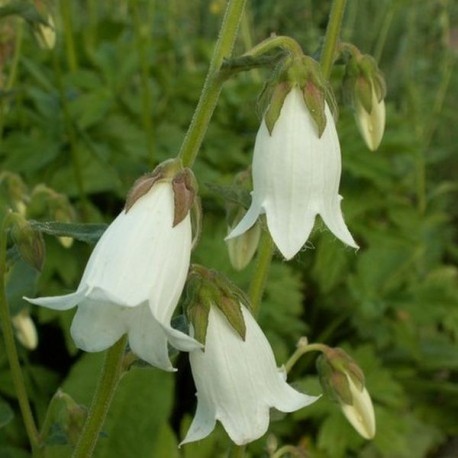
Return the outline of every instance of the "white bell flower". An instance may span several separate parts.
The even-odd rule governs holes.
[[[305,103],[303,94],[298,87],[294,87],[286,96],[280,114],[270,135],[264,118],[256,138],[253,161],[253,182],[252,203],[246,215],[226,238],[237,237],[253,226],[260,214],[266,213],[268,229],[277,247],[286,259],[293,258],[306,242],[313,228],[316,216],[319,214],[330,231],[346,244],[354,248],[358,248],[344,221],[340,206],[342,197],[338,194],[341,171],[341,151],[333,118],[327,103],[325,108],[326,126],[321,136],[318,136],[317,127]]]
[[[243,316],[246,326],[245,340],[232,328],[223,314],[217,307],[211,306],[209,313],[205,349],[193,351],[189,354],[191,367],[197,390],[198,405],[194,419],[185,438],[180,445],[199,440],[209,435],[215,427],[216,419],[221,422],[233,442],[240,445],[253,441],[260,437],[267,431],[269,423],[269,410],[273,407],[283,412],[292,412],[313,403],[317,398],[300,393],[287,384],[284,371],[278,369],[269,343],[256,321],[245,307],[241,305]]]
[[[63,296],[26,299],[34,304],[58,310],[64,310],[79,306],[71,327],[71,334],[77,346],[84,351],[93,352],[104,350],[114,344],[123,334],[127,333],[132,351],[152,365],[165,370],[173,370],[168,354],[167,342],[180,350],[187,351],[202,347],[193,338],[171,327],[170,322],[185,283],[189,267],[192,238],[191,224],[189,211],[181,222],[173,226],[175,204],[172,184],[167,181],[157,181],[147,192],[140,196],[128,210],[123,210],[107,229],[98,242],[90,257],[76,292]]]

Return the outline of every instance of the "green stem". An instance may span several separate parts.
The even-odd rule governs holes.
[[[313,343],[315,344],[300,345],[289,359],[285,365],[284,365],[286,373],[288,373],[301,357],[305,354],[312,351],[318,351],[325,352],[329,347],[323,344],[319,343]]]
[[[346,0],[334,0],[332,5],[323,48],[320,60],[323,76],[327,79],[329,79],[334,60],[336,47],[339,37],[342,21],[345,9]]]
[[[259,56],[268,52],[274,49],[279,48],[285,49],[294,55],[301,56],[303,55],[303,51],[301,47],[297,41],[292,38],[288,36],[275,36],[267,39],[263,41],[243,55],[246,56]]]
[[[108,350],[106,355],[103,369],[94,395],[89,413],[78,442],[73,453],[72,458],[84,458],[91,457],[95,448],[97,442],[113,397],[123,371],[123,361],[127,338],[125,335],[114,345]]]
[[[216,106],[224,80],[220,75],[219,72],[224,59],[230,57],[235,41],[242,14],[245,6],[246,0],[229,0],[226,9],[219,35],[213,54],[202,92],[190,125],[180,150],[179,155],[184,166],[188,167],[192,167],[208,127],[209,122]]]
[[[5,86],[2,90],[6,93],[12,88],[16,80],[17,76],[22,47],[23,35],[23,22],[18,20],[17,24],[15,40],[14,47],[14,52],[11,64],[10,66],[8,78]],[[0,144],[3,138],[4,123],[6,115],[6,102],[2,100],[0,103]]]
[[[75,48],[75,44],[73,34],[72,7],[72,2],[66,1],[61,1],[60,3],[62,20],[63,22],[63,28],[65,40],[67,62],[70,70],[72,73],[78,69],[78,62]]]
[[[142,92],[142,122],[146,137],[150,165],[152,169],[154,165],[154,150],[155,138],[152,120],[153,109],[152,100],[152,94],[150,82],[149,65],[148,52],[150,45],[149,30],[146,29],[147,33],[142,33],[143,27],[139,3],[138,0],[132,1],[132,8],[136,46],[138,52],[140,65],[140,73]]]
[[[263,294],[268,276],[273,255],[274,247],[272,239],[268,231],[264,229],[259,245],[258,252],[254,274],[253,274],[249,288],[248,294],[252,307],[253,315],[257,315],[259,311]]]
[[[11,371],[13,382],[18,399],[19,405],[29,440],[33,451],[37,451],[41,444],[41,439],[32,412],[27,393],[24,379],[20,364],[14,336],[11,324],[11,318],[6,293],[5,283],[6,269],[6,257],[7,237],[6,232],[10,222],[10,216],[7,212],[2,223],[0,238],[0,321],[7,355]]]

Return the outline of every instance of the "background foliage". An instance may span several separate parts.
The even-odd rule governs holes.
[[[275,258],[259,319],[281,364],[287,360],[300,336],[347,349],[366,372],[367,386],[375,403],[378,431],[374,440],[366,443],[347,424],[337,405],[326,399],[271,424],[280,444],[299,444],[310,457],[416,458],[458,456],[458,271],[456,182],[458,131],[457,96],[458,8],[448,0],[355,0],[348,3],[342,38],[377,58],[388,83],[386,134],[378,152],[369,152],[358,135],[350,108],[341,105],[338,127],[343,153],[342,196],[347,223],[362,249],[356,254],[342,245],[319,223],[305,249],[289,264]],[[198,98],[224,7],[225,1],[82,0],[74,3],[62,0],[53,5],[58,36],[55,49],[39,49],[30,26],[14,15],[0,18],[0,154],[1,172],[15,172],[24,182],[20,199],[13,199],[4,174],[0,183],[2,209],[26,204],[28,217],[45,221],[59,218],[84,223],[109,223],[122,207],[124,196],[133,181],[160,161],[176,155]],[[14,314],[27,307],[39,331],[39,347],[32,352],[19,348],[33,407],[40,423],[45,418],[46,406],[59,386],[79,403],[88,405],[103,355],[78,353],[67,332],[74,311],[64,313],[26,306],[21,296],[62,294],[75,288],[92,247],[77,240],[67,249],[55,238],[46,235],[47,255],[42,276],[18,261],[7,279],[10,304]],[[178,377],[145,367],[134,368],[123,378],[95,457],[137,456],[143,458],[158,456],[196,458],[223,456],[230,442],[220,428],[205,441],[176,449],[195,409],[194,389],[185,356],[178,357]],[[267,72],[260,69],[227,82],[195,167],[204,208],[204,231],[193,260],[224,271],[242,287],[247,287],[252,267],[238,274],[231,268],[223,239],[226,232],[224,202],[207,184],[229,185],[234,174],[249,164],[259,119],[253,107]],[[292,36],[312,55],[317,53],[324,34],[330,3],[317,0],[250,1],[237,46],[239,53],[273,33]],[[25,436],[3,347],[0,351],[0,457],[29,457]],[[294,369],[289,379],[312,394],[320,392],[312,356],[307,356]],[[67,456],[70,445],[56,433],[49,457]],[[264,437],[248,448],[252,456],[266,456]],[[337,64],[332,75],[337,95],[342,100],[340,80],[342,73]],[[41,183],[52,189],[61,206],[39,192]],[[68,210],[64,217],[55,210],[63,205]]]

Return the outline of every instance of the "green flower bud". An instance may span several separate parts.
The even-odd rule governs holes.
[[[85,421],[87,416],[87,409],[83,406],[76,403],[71,396],[65,393],[59,389],[53,397],[49,405],[43,429],[42,436],[46,443],[50,445],[67,443],[73,446],[77,443]]]
[[[331,398],[339,403],[343,412],[348,420],[360,435],[367,439],[372,439],[375,435],[375,415],[371,399],[365,387],[364,375],[362,371],[353,359],[343,350],[339,348],[328,348],[317,360],[317,368],[322,386],[324,390]]]
[[[33,267],[40,271],[42,270],[45,254],[45,245],[41,232],[35,231],[25,218],[18,213],[12,213],[11,218],[10,234],[13,241],[16,245],[22,258]]]

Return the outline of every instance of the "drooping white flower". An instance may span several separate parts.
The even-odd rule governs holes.
[[[350,375],[346,374],[350,391],[352,398],[352,404],[346,404],[345,402],[339,401],[342,410],[347,419],[360,435],[366,439],[373,439],[376,432],[376,426],[374,410],[371,398],[365,386],[360,389],[356,386]]]
[[[313,403],[317,398],[300,393],[287,384],[284,372],[278,369],[271,347],[259,326],[248,310],[241,304],[241,308],[246,327],[245,341],[233,328],[219,309],[213,305],[209,311],[205,350],[196,350],[189,353],[192,372],[197,389],[197,410],[193,421],[182,444],[199,440],[212,433],[217,419],[221,422],[233,442],[239,445],[250,442],[260,437],[267,431],[269,423],[269,410],[273,407],[283,412],[292,412]]]
[[[340,206],[341,197],[338,193],[341,171],[341,156],[339,142],[334,122],[328,105],[325,106],[326,126],[321,136],[318,136],[317,127],[305,103],[303,94],[298,87],[293,87],[286,97],[279,116],[270,135],[264,118],[256,138],[253,161],[253,182],[252,203],[246,215],[227,237],[236,237],[248,230],[262,213],[266,214],[268,229],[277,247],[286,259],[290,259],[300,250],[307,240],[313,228],[316,216],[319,214],[328,228],[338,238],[351,247],[358,248],[344,221]]]
[[[164,370],[173,370],[168,354],[167,346],[168,342],[180,350],[187,351],[201,347],[193,338],[171,327],[170,321],[184,286],[189,266],[192,237],[189,211],[179,223],[174,225],[175,211],[174,190],[171,182],[158,180],[147,192],[142,192],[132,205],[120,213],[101,237],[92,253],[76,292],[63,296],[26,299],[31,303],[58,310],[64,310],[79,306],[71,327],[71,334],[78,348],[90,352],[101,351],[114,344],[123,334],[127,333],[132,351],[149,363]]]

